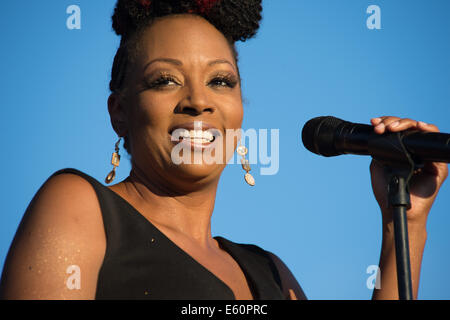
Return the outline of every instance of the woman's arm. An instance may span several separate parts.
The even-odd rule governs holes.
[[[374,289],[372,299],[379,300],[395,300],[399,299],[398,292],[396,262],[394,237],[393,222],[383,226],[382,246],[379,265],[380,279],[380,289]],[[418,291],[422,258],[426,240],[426,231],[424,226],[408,223],[409,247],[412,285],[413,291],[413,298],[417,299],[418,295]]]
[[[7,256],[0,284],[0,298],[5,299],[93,299],[95,295],[98,272],[104,257],[105,245],[105,237],[101,212],[95,192],[89,183],[80,177],[70,174],[61,174],[48,180],[37,193],[31,202],[20,224]]]
[[[440,188],[448,175],[448,166],[444,163],[429,162],[417,173],[412,176],[409,186],[411,206],[407,213],[412,286],[414,299],[418,298],[418,291],[422,258],[427,236],[426,225],[429,212]],[[381,165],[376,161],[372,161],[370,168],[372,180],[372,186],[375,197],[381,209],[382,217],[382,246],[379,265],[380,269],[381,289],[374,289],[373,299],[398,299],[398,293],[394,233],[392,210],[388,208],[387,195],[387,187],[388,183]],[[439,132],[438,128],[431,124],[427,124],[410,119],[401,119],[397,117],[380,117],[371,121],[375,127],[375,132],[381,134],[387,131],[395,132],[413,128],[426,132]]]
[[[283,289],[283,293],[287,300],[305,300],[307,299],[300,285],[293,275],[289,269],[280,258],[271,252],[267,252],[273,261],[278,271],[282,285]]]

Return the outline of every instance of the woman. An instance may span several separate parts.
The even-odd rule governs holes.
[[[220,237],[212,237],[210,225],[218,182],[228,158],[227,146],[237,147],[237,138],[226,136],[226,130],[238,130],[242,125],[243,112],[239,72],[234,42],[252,37],[258,28],[262,6],[258,0],[179,1],[119,0],[113,16],[113,27],[122,40],[114,62],[108,104],[112,125],[116,133],[125,140],[125,147],[132,158],[132,169],[128,178],[107,188],[88,176],[75,170],[63,170],[50,177],[30,203],[9,252],[2,277],[1,296],[8,299],[91,299],[113,298],[136,299],[300,299],[306,298],[295,278],[283,262],[275,255],[256,246],[237,244]],[[446,164],[429,163],[412,179],[411,190],[412,207],[408,212],[412,276],[415,298],[417,293],[421,259],[426,237],[425,226],[428,212],[448,172]],[[381,289],[374,292],[374,299],[397,299],[395,261],[391,212],[386,208],[385,191],[386,183],[381,166],[373,162],[371,166],[372,185],[383,216],[383,242],[380,263],[382,278]],[[382,117],[371,120],[376,133],[393,132],[414,128],[425,131],[439,131],[435,126],[396,117]],[[173,150],[183,144],[181,155],[191,160],[199,153],[211,152],[221,160],[210,163],[174,162]],[[69,283],[67,270],[74,265],[80,278]],[[197,136],[195,121],[201,121],[204,130]]]

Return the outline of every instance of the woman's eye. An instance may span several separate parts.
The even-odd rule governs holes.
[[[162,88],[164,87],[178,85],[178,82],[174,79],[170,77],[161,77],[149,83],[149,87],[152,88]]]
[[[214,78],[214,79],[210,81],[210,85],[218,87],[228,87],[233,88],[236,84],[237,82],[231,79],[225,78]]]

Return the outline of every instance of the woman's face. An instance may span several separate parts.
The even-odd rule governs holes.
[[[137,58],[126,81],[126,102],[122,107],[126,115],[126,127],[131,149],[133,165],[146,174],[173,183],[207,183],[217,180],[235,148],[237,139],[228,139],[227,147],[226,129],[240,129],[242,122],[243,110],[238,70],[230,47],[224,36],[208,22],[202,18],[186,14],[161,18],[154,23],[144,32]],[[222,137],[218,137],[218,131]]]

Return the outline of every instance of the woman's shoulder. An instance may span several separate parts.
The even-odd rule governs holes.
[[[307,300],[306,296],[302,288],[295,277],[291,271],[283,261],[275,254],[269,251],[265,251],[271,259],[276,267],[280,276],[280,278],[285,295],[292,300]]]
[[[85,209],[81,212],[91,209],[95,209],[97,203],[97,199],[95,189],[95,179],[79,170],[70,168],[61,169],[50,175],[37,192],[30,204],[34,210],[37,203],[41,205],[37,207],[45,206],[47,208],[54,208],[59,212],[63,212],[67,215],[77,212],[80,213],[80,209]]]
[[[249,254],[260,257],[261,261],[268,262],[272,269],[276,271],[283,293],[287,299],[297,300],[303,300],[307,299],[305,294],[302,288],[293,274],[281,258],[274,253],[265,249],[258,245],[250,243],[237,243],[229,240],[222,237],[215,237],[220,239],[222,243],[224,242],[240,248]]]
[[[100,208],[95,191],[87,180],[70,170],[59,170],[53,174],[44,182],[31,201],[23,216],[10,249],[5,265],[0,291],[1,296],[13,299],[60,298],[91,298],[95,289],[95,280],[96,274],[103,258],[106,244]],[[65,285],[68,276],[67,271],[70,266],[78,266],[84,272],[85,286],[82,290],[71,290]]]
[[[54,221],[67,224],[78,223],[78,225],[73,225],[74,228],[80,226],[80,223],[84,224],[88,224],[96,222],[102,222],[101,209],[96,190],[103,185],[87,174],[74,168],[65,168],[54,172],[43,184],[34,197],[29,206],[25,215],[32,215],[45,219],[42,215],[49,216],[53,216]]]
[[[63,169],[59,169],[49,176],[46,182],[51,181],[57,181],[61,183],[80,185],[87,186],[89,184],[93,185],[94,184],[99,184],[101,183],[88,174],[80,170],[73,168],[65,168]]]
[[[68,223],[86,221],[92,221],[101,216],[100,206],[98,200],[95,189],[95,184],[101,184],[85,173],[79,170],[71,168],[64,168],[56,171],[48,177],[37,192],[28,207],[24,218],[28,215],[41,216],[41,215],[50,216],[54,216],[55,221]]]

